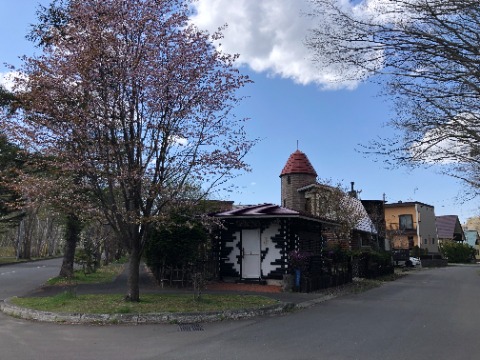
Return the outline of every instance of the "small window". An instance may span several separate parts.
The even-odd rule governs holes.
[[[424,240],[424,244],[427,245],[428,245],[428,240],[426,237]]]
[[[431,243],[434,244],[435,244],[435,239],[433,237]]]
[[[413,219],[411,214],[407,214],[403,215],[399,215],[399,226],[400,230],[412,230],[413,228]]]
[[[287,184],[291,185],[289,184],[291,184],[291,180],[290,176],[287,176]]]

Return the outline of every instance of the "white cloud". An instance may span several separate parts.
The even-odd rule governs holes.
[[[227,53],[240,53],[240,62],[249,66],[256,72],[266,72],[270,74],[293,79],[296,83],[306,84],[310,82],[320,82],[322,77],[314,68],[309,59],[309,54],[303,43],[309,24],[309,20],[301,14],[308,1],[288,0],[200,0],[196,3],[197,13],[193,20],[199,28],[215,31],[220,25],[229,24],[224,32],[225,38],[221,40],[222,47]]]
[[[5,73],[0,73],[0,85],[1,85],[6,89],[9,91],[13,91],[14,83],[14,78],[19,76],[20,74],[17,72],[9,72]]]
[[[479,117],[475,114],[464,113],[457,116],[440,127],[427,131],[420,141],[414,143],[409,150],[414,159],[418,159],[426,163],[448,164],[468,162],[476,157],[475,152],[478,152],[478,139],[477,135],[480,131],[478,124]]]
[[[170,137],[170,141],[178,146],[187,146],[188,144],[188,139],[185,138],[180,136],[174,135]]]
[[[248,66],[256,72],[266,72],[271,75],[289,78],[300,84],[315,83],[325,88],[356,87],[357,82],[339,83],[336,68],[325,68],[319,69],[312,60],[312,55],[304,44],[308,32],[315,24],[311,18],[305,15],[309,7],[309,0],[198,0],[196,6],[197,14],[192,20],[198,27],[213,32],[219,27],[228,24],[221,41],[222,47],[227,53],[240,53],[240,63]]]
[[[240,64],[248,66],[256,72],[265,72],[271,75],[290,79],[299,84],[316,84],[325,89],[349,88],[353,90],[359,83],[358,78],[366,74],[358,69],[344,64],[323,66],[321,60],[313,62],[313,55],[305,45],[305,41],[310,29],[323,24],[334,29],[340,27],[329,16],[319,19],[313,19],[305,15],[311,8],[311,0],[198,0],[194,3],[197,11],[192,21],[200,28],[213,32],[227,23],[227,29],[223,32],[225,36],[221,41],[223,51],[240,54]],[[343,9],[359,19],[367,18],[382,22],[390,22],[399,16],[405,19],[405,12],[399,11],[398,4],[389,0],[363,0],[352,2],[348,0],[335,0]],[[419,0],[404,0],[414,2]]]
[[[14,92],[23,91],[25,90],[24,83],[20,82],[23,80],[27,80],[27,76],[23,73],[16,71],[9,71],[11,72],[0,73],[0,85],[4,87],[7,91]],[[20,81],[16,83],[16,80]]]
[[[312,60],[312,55],[304,44],[305,39],[309,30],[313,25],[312,19],[304,15],[309,5],[309,0],[197,0],[196,7],[197,12],[192,21],[200,28],[214,32],[218,27],[228,24],[228,28],[224,30],[224,37],[221,41],[222,49],[227,52],[240,54],[240,63],[248,66],[256,72],[265,72],[269,75],[292,79],[295,83],[304,84],[314,83],[326,88],[353,87],[357,84],[338,84],[334,69],[318,69]]]

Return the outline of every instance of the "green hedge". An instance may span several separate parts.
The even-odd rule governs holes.
[[[451,242],[447,242],[441,244],[440,249],[444,257],[448,258],[448,263],[468,263],[472,262],[475,258],[475,249],[471,246],[467,244],[461,243]]]

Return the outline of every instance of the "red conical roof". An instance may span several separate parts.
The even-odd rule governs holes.
[[[302,151],[297,150],[291,154],[289,158],[280,175],[281,176],[289,174],[305,174],[317,176],[317,174],[306,155]]]

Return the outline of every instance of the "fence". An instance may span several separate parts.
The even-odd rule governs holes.
[[[300,287],[295,290],[305,292],[311,292],[331,287],[336,287],[351,282],[353,277],[368,278],[376,278],[394,273],[394,267],[389,256],[376,256],[369,252],[365,252],[355,257],[345,257],[340,261],[327,258],[320,256],[311,256],[310,263],[308,268],[301,277],[300,282]]]
[[[440,254],[432,254],[428,255],[421,255],[420,258],[422,266],[423,267],[444,267],[448,265],[448,259],[443,258]]]
[[[158,263],[150,265],[150,268],[157,282],[162,286],[179,287],[183,287],[192,285],[192,275],[200,273],[203,279],[208,280],[218,279],[218,263],[211,259],[209,260],[201,260],[193,263],[182,265],[174,266]]]
[[[308,268],[301,277],[300,282],[300,288],[296,290],[303,292],[311,292],[331,287],[339,286],[348,283],[352,281],[352,269],[350,261],[348,260],[344,262],[336,262],[330,259],[325,258],[321,256],[312,256],[310,259],[310,263]]]
[[[359,257],[354,257],[352,261],[353,277],[366,278],[370,279],[391,274],[395,273],[394,272],[394,266],[389,258],[383,258],[372,256],[370,256],[370,253],[361,253]]]

